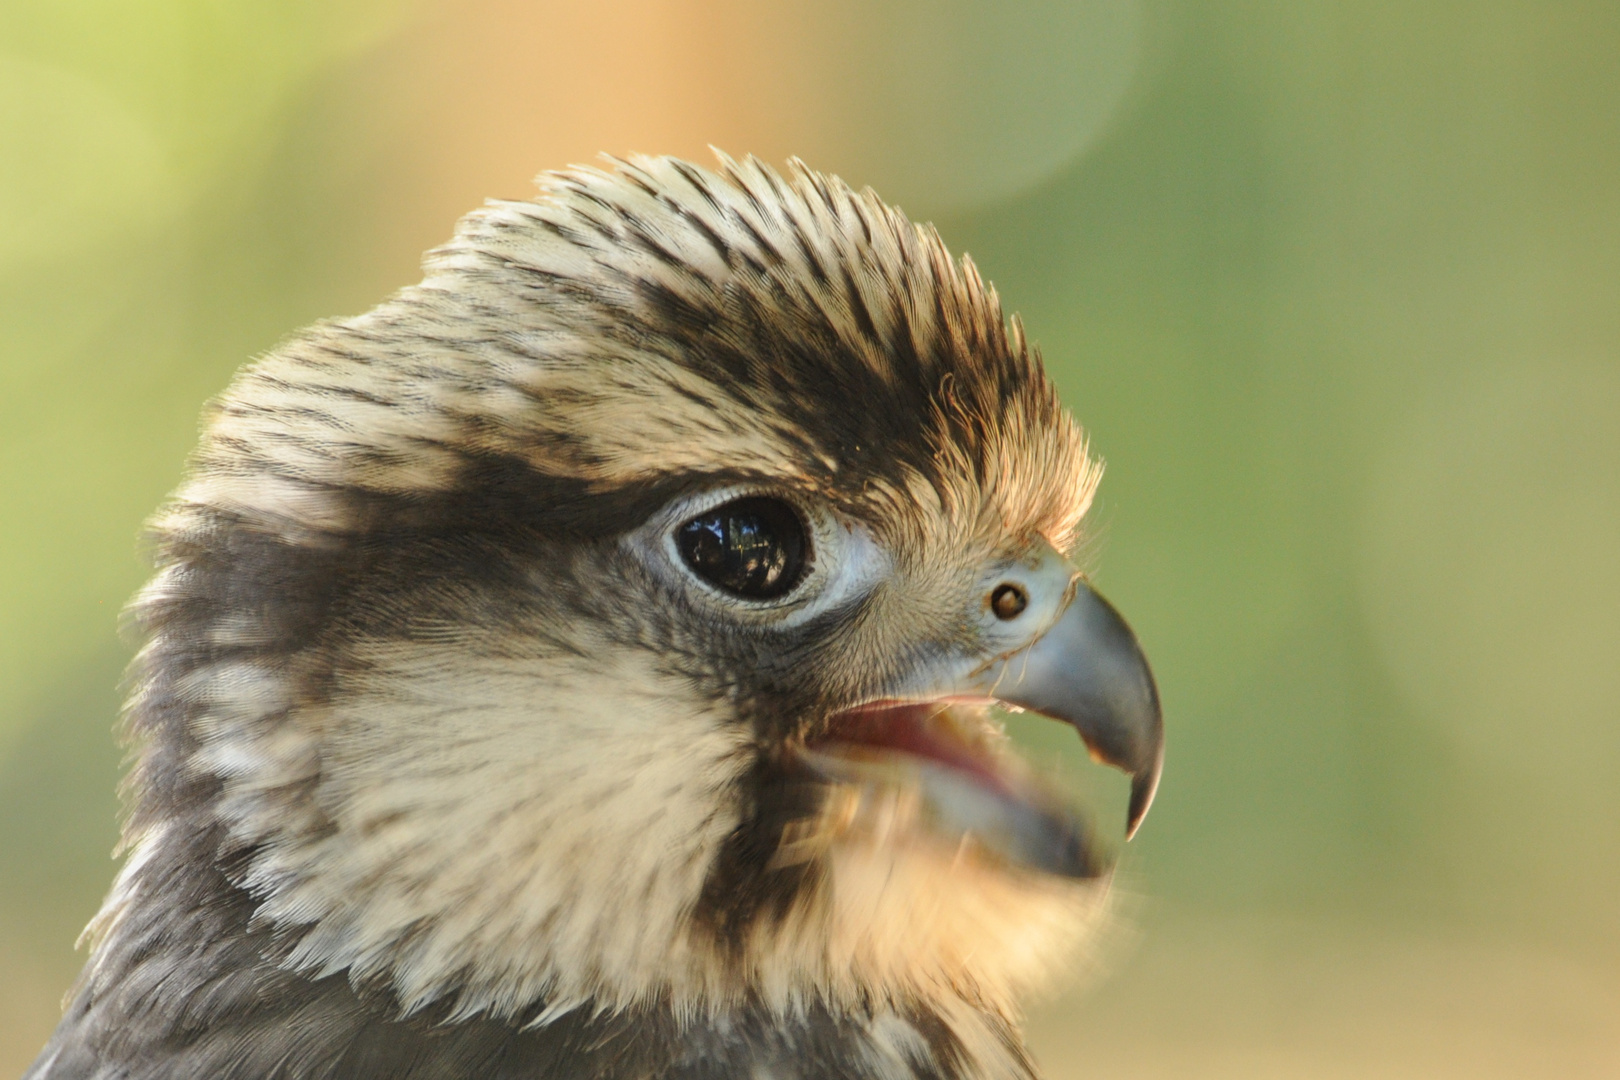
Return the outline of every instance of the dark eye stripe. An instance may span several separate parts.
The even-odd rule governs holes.
[[[683,560],[700,578],[733,595],[748,599],[771,599],[787,594],[801,581],[810,555],[810,543],[801,517],[786,501],[753,495],[711,509],[678,527],[675,542]]]

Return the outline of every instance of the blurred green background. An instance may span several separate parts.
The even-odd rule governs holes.
[[[1159,806],[1125,859],[1123,916],[1086,979],[1033,1012],[1035,1046],[1052,1077],[1620,1077],[1620,5],[1609,2],[1058,2],[693,0],[394,2],[390,0],[9,0],[0,7],[0,814],[0,1076],[19,1073],[44,1040],[81,958],[70,947],[113,875],[120,607],[141,579],[138,524],[176,480],[202,405],[243,361],[315,317],[358,312],[417,276],[416,259],[484,196],[524,196],[533,173],[607,151],[796,153],[937,222],[954,250],[970,252],[1024,318],[1108,468],[1087,557],[1154,657],[1169,715],[1169,760]]]

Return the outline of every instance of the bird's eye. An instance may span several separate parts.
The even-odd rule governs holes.
[[[715,587],[738,597],[755,600],[773,599],[785,595],[799,583],[809,562],[810,546],[804,522],[794,508],[779,499],[754,496],[741,498],[702,513],[679,527],[674,538],[680,555],[692,571]]]

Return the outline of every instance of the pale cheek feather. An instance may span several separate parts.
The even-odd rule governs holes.
[[[252,879],[272,888],[260,913],[277,922],[308,927],[288,962],[301,969],[385,977],[409,1010],[458,985],[457,1011],[510,1014],[544,997],[555,1006],[589,1000],[623,1005],[681,984],[690,960],[679,946],[683,925],[720,843],[737,823],[723,792],[746,764],[736,729],[630,660],[549,661],[543,665],[424,656],[373,654],[375,693],[361,689],[329,722],[318,798],[336,830],[313,836],[273,836],[252,867]]]

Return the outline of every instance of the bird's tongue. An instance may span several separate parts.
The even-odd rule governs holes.
[[[875,823],[885,843],[944,842],[959,851],[967,847],[1008,863],[1071,877],[1093,877],[1104,871],[1104,861],[1093,848],[1088,827],[1074,812],[1030,776],[1021,763],[996,747],[985,729],[981,710],[968,706],[933,703],[880,703],[835,716],[826,733],[802,751],[807,765],[837,789],[834,798],[853,832],[861,831],[860,822]]]
[[[842,746],[848,752],[888,753],[903,754],[962,773],[988,789],[1011,797],[1013,782],[1004,772],[1004,765],[992,759],[988,746],[970,743],[959,715],[954,714],[951,706],[935,702],[905,703],[866,706],[838,715],[821,743],[826,747]]]

